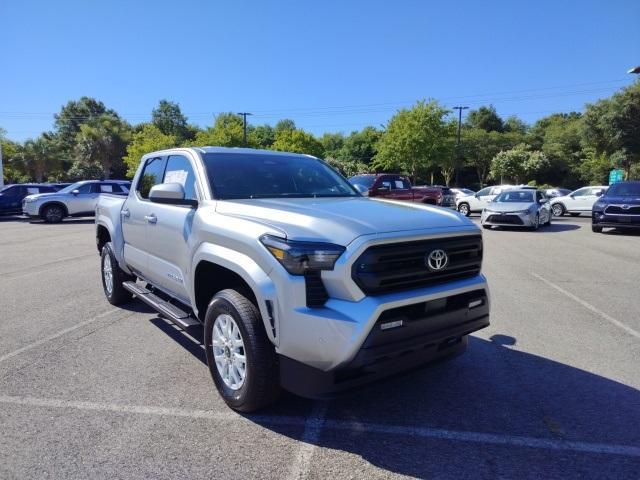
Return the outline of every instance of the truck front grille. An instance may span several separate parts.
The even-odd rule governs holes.
[[[394,291],[404,290],[453,281],[471,277],[480,273],[482,260],[482,238],[478,234],[468,236],[446,237],[420,241],[377,245],[369,248],[357,259],[352,268],[352,278],[364,293],[368,295],[382,294]],[[427,257],[432,251],[442,249],[447,254],[448,262],[442,270],[432,271],[427,265]]]

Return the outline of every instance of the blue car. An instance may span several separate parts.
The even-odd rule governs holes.
[[[640,181],[627,181],[613,184],[593,205],[592,216],[592,231],[597,233],[602,232],[603,228],[631,228],[640,229]]]
[[[30,183],[26,184],[16,184],[4,186],[0,191],[0,215],[9,215],[22,214],[22,202],[25,197],[32,194],[47,193],[51,193],[56,191],[55,187],[51,185],[34,184]]]

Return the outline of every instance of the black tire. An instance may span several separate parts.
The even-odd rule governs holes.
[[[569,212],[570,216],[575,217],[580,216],[580,213],[578,212]]]
[[[491,227],[493,226],[484,224],[481,226],[485,229],[491,229]]]
[[[544,225],[546,226],[550,226],[552,221],[553,214],[552,214],[550,210],[548,216],[547,220]]]
[[[465,203],[461,203],[458,207],[458,212],[468,217],[470,214],[470,208],[469,204]]]
[[[536,214],[534,225],[531,228],[531,230],[536,231],[539,229],[540,225],[539,218],[539,214]]]
[[[205,349],[207,361],[212,378],[222,398],[230,408],[243,412],[251,412],[264,408],[278,399],[281,392],[276,351],[268,338],[259,312],[256,306],[244,296],[235,290],[227,289],[217,293],[209,303],[205,317],[204,336]],[[246,361],[244,383],[237,389],[233,389],[226,384],[216,365],[213,349],[213,330],[216,319],[223,314],[231,316],[238,327],[242,338],[244,356]]]
[[[57,204],[45,206],[42,210],[41,216],[46,223],[61,223],[66,213],[63,207]]]
[[[565,209],[564,205],[560,203],[559,203],[552,205],[552,212],[553,216],[562,216],[564,215],[566,210]]]
[[[603,229],[603,227],[601,226],[597,226],[592,224],[591,228],[593,233],[602,233]]]
[[[119,266],[116,259],[111,242],[107,242],[103,247],[101,253],[101,275],[103,290],[108,301],[113,305],[121,305],[131,300],[133,296],[130,292],[123,287],[122,282],[134,280],[134,277],[124,272]],[[112,280],[111,283],[111,292],[108,288],[105,270],[105,265],[108,259],[111,269]]]

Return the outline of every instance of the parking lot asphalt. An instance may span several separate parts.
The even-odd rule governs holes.
[[[311,401],[287,395],[277,405],[257,415],[240,415],[230,411],[218,397],[206,367],[198,329],[183,333],[137,301],[119,309],[109,305],[102,292],[92,219],[70,220],[56,226],[13,219],[0,220],[0,478],[191,478],[364,479],[406,477],[449,479],[527,478],[640,478],[640,234],[593,234],[587,218],[562,218],[536,232],[507,229],[484,231],[485,249],[484,271],[490,283],[492,298],[491,326],[473,335],[466,353],[456,359],[386,380],[331,401]]]

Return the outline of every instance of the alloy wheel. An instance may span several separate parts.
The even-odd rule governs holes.
[[[111,295],[113,291],[113,270],[110,257],[108,254],[104,256],[103,265],[103,276],[104,280],[105,288],[108,294]]]
[[[233,390],[239,390],[244,384],[246,377],[246,353],[243,340],[238,326],[232,316],[228,314],[221,314],[216,319],[213,326],[212,339],[212,345],[213,353],[218,373],[227,387]]]

